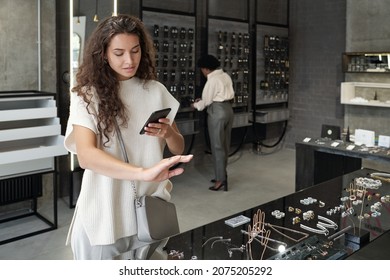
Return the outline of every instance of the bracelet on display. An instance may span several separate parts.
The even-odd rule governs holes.
[[[317,230],[316,228],[312,228],[302,224],[300,224],[300,226],[301,228],[314,233],[321,234],[325,235],[326,237],[329,233],[329,230],[325,227],[320,224],[317,224]]]
[[[266,224],[264,225],[269,227],[276,232],[285,237],[297,243],[305,239],[310,235],[308,234],[300,231],[294,230],[289,228],[271,224],[269,223],[264,223]],[[298,239],[296,239],[282,232],[281,230],[286,231],[287,231],[298,234],[298,235],[302,235],[302,237]]]
[[[332,228],[336,230],[338,227],[338,225],[333,221],[327,218],[320,215],[318,215],[318,220],[321,220],[317,223],[325,227],[326,228]]]
[[[390,182],[390,175],[389,173],[385,173],[375,172],[377,173],[372,173],[370,174],[371,178],[387,182]]]

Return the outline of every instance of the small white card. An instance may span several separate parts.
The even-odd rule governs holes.
[[[390,148],[390,136],[379,135],[378,142],[378,146],[383,147]]]
[[[251,221],[251,219],[243,215],[239,215],[239,216],[231,218],[232,219],[225,220],[225,224],[230,226],[234,228],[241,225],[245,224]]]
[[[355,145],[349,145],[345,148],[348,150],[353,150],[355,147]]]
[[[331,146],[334,147],[336,147],[341,143],[337,142],[332,142]]]
[[[307,142],[306,143],[311,141],[311,138],[306,137],[303,141],[303,142]]]

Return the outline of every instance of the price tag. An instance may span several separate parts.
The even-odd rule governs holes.
[[[311,138],[308,138],[308,137],[304,139],[303,142],[307,142],[306,143],[311,141]]]
[[[349,150],[353,150],[355,147],[355,145],[349,145],[349,147],[348,145],[346,149]]]

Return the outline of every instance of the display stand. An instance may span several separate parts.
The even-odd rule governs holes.
[[[2,228],[2,237],[8,228],[11,237],[0,240],[0,244],[3,244],[52,230],[57,228],[57,176],[56,157],[68,154],[63,145],[64,138],[61,134],[61,128],[57,114],[56,104],[53,93],[33,91],[19,91],[15,92],[0,92],[0,99],[0,206],[9,209],[2,211],[0,221]],[[38,197],[43,195],[43,178],[44,174],[52,174],[53,178],[52,186],[53,215],[51,220],[38,211]],[[45,223],[46,227],[37,227],[31,226],[32,231],[27,233],[12,229],[26,219],[31,222],[30,216]],[[30,207],[16,210],[8,205],[27,201],[31,201]]]
[[[180,103],[180,108],[176,117],[176,123],[180,131],[184,135],[191,135],[197,133],[197,125],[198,121],[195,117],[194,109],[190,106],[195,97],[195,22],[195,17],[189,13],[177,14],[168,14],[163,11],[154,11],[143,10],[143,20],[146,24],[153,38],[154,46],[156,50],[156,58],[157,78]]]
[[[23,239],[29,237],[50,231],[57,229],[58,225],[58,216],[57,199],[58,197],[56,180],[57,182],[57,177],[55,173],[53,173],[52,190],[53,193],[52,198],[52,218],[47,218],[44,213],[39,212],[38,207],[38,197],[34,195],[31,199],[31,207],[28,209],[23,209],[4,216],[4,217],[0,219],[0,225],[3,232],[2,236],[4,235],[4,231],[8,230],[10,237],[0,240],[0,245]],[[28,223],[34,227],[31,231],[22,233],[15,235],[14,231],[15,232],[20,232],[18,225],[22,222]],[[42,177],[46,173],[41,173],[39,174],[34,174],[34,176],[39,176],[42,184]],[[44,225],[40,225],[42,221]],[[23,231],[25,228],[23,226]]]

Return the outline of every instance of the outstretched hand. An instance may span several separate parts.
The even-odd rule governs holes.
[[[184,168],[175,168],[171,170],[169,169],[179,163],[186,163],[190,161],[193,157],[193,155],[176,155],[162,160],[158,163],[157,164],[150,168],[145,169],[145,175],[144,180],[147,181],[161,181],[166,180],[174,176],[180,175],[184,172]]]

